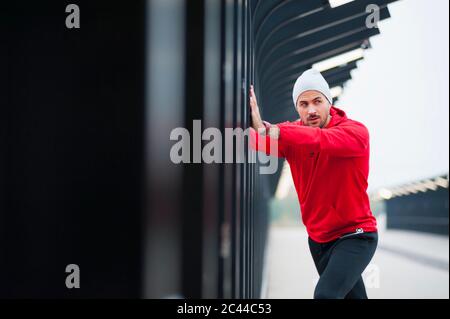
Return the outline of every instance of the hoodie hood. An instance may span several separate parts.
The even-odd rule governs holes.
[[[328,128],[338,125],[343,122],[344,122],[348,119],[346,113],[342,110],[334,106],[332,106],[330,110],[330,114],[332,117],[330,123],[325,127]]]

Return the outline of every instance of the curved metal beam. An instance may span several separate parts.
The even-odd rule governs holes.
[[[268,42],[273,36],[275,34],[280,30],[281,30],[288,25],[298,20],[322,11],[325,8],[321,7],[318,7],[320,8],[313,8],[309,11],[307,11],[303,13],[293,17],[290,19],[286,21],[284,21],[271,30],[271,32],[264,38],[262,43],[259,46],[259,41],[255,43],[255,48],[256,48],[258,52],[256,57],[256,61],[259,61],[264,50],[263,49],[267,46]]]
[[[366,15],[365,9],[368,4],[377,4],[382,9],[386,8],[388,3],[396,1],[394,0],[359,0],[346,5],[336,8],[319,15],[318,17],[314,16],[311,17],[312,21],[306,21],[297,26],[293,26],[288,29],[287,25],[296,22],[301,22],[302,19],[314,13],[322,11],[328,6],[321,6],[319,11],[316,4],[316,9],[303,14],[299,14],[291,18],[285,17],[285,21],[273,28],[269,34],[265,38],[261,47],[256,42],[255,44],[257,51],[257,57],[256,59],[257,63],[260,61],[261,55],[265,47],[276,32],[282,29],[287,30],[291,29],[298,30],[304,30],[313,25],[315,21],[321,21],[321,25],[331,23],[336,20],[348,18],[348,11],[358,12],[356,15]]]
[[[279,59],[271,65],[260,74],[262,83],[266,80],[268,76],[273,76],[290,65],[291,64],[295,64],[295,62],[303,60],[302,55],[307,55],[307,52],[311,52],[318,48],[324,47],[328,45],[332,45],[335,47],[337,47],[343,43],[348,42],[352,42],[358,40],[363,40],[371,37],[380,33],[378,29],[368,29],[364,26],[360,28],[339,35],[334,38],[324,40],[298,50],[291,53]]]
[[[284,59],[289,57],[290,53],[303,49],[301,48],[310,43],[316,43],[321,39],[336,37],[340,34],[344,34],[353,30],[362,29],[362,28],[367,29],[365,25],[366,15],[364,12],[326,25],[322,25],[315,29],[309,30],[294,36],[285,41],[283,41],[274,46],[262,59],[258,65],[263,71],[266,65],[270,65],[276,67],[275,65]],[[389,12],[386,8],[381,10],[380,15],[381,21],[389,17]],[[335,27],[339,27],[339,31],[331,29]]]
[[[323,10],[330,6],[323,0],[315,2],[306,1],[300,6],[301,14],[293,8],[294,1],[290,0],[278,1],[275,5],[259,0],[255,6],[254,18],[257,22],[254,45],[256,54],[254,61],[258,75],[258,88],[260,92],[262,105],[270,115],[275,103],[277,108],[292,105],[289,83],[293,83],[299,74],[310,67],[315,63],[352,50],[362,46],[371,37],[379,34],[379,29],[365,29],[366,4],[377,4],[381,10],[381,18],[385,19],[390,17],[387,5],[397,0],[358,0],[334,9]],[[323,74],[332,86],[341,85],[351,78],[350,72],[356,65],[356,61],[353,66],[348,66],[349,71],[346,76],[344,69],[337,68]],[[308,8],[304,8],[308,3],[312,4]],[[295,32],[301,29],[301,33]]]
[[[361,46],[367,38],[363,35],[357,37],[353,37],[347,41],[342,40],[337,43],[331,43],[323,47],[318,48],[298,57],[293,57],[296,59],[290,63],[292,64],[270,74],[270,79],[260,79],[262,93],[264,93],[270,83],[275,83],[290,75],[298,74],[309,68],[315,63],[340,54],[356,49],[361,47]],[[297,61],[301,61],[302,62],[294,63]]]

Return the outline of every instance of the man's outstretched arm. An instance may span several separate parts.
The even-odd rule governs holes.
[[[271,134],[275,136],[278,131],[279,133],[279,129],[278,126],[270,124],[270,123],[262,120],[259,109],[256,96],[255,94],[253,85],[251,85],[250,88],[250,107],[252,122],[252,128],[261,135]],[[271,129],[273,130],[268,130]]]
[[[253,85],[251,85],[250,88],[250,107],[252,123],[252,128],[257,131],[257,132],[262,133],[263,129],[265,130],[266,128],[261,117],[258,104]]]
[[[280,157],[285,157],[283,150],[278,143],[279,131],[279,127],[262,120],[259,109],[256,96],[253,85],[251,85],[250,90],[250,107],[252,124],[251,125],[250,144],[252,148],[257,151],[263,152],[269,155]],[[276,143],[276,147],[274,146]]]

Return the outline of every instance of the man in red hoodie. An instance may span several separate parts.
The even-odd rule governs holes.
[[[250,93],[250,105],[252,117],[251,146],[269,155],[286,158],[290,166],[301,209],[302,219],[309,236],[308,240],[312,256],[320,277],[314,293],[315,299],[367,299],[362,274],[374,255],[378,243],[377,223],[371,211],[367,194],[369,167],[369,134],[367,128],[362,124],[347,118],[345,112],[332,105],[332,98],[328,84],[320,73],[312,69],[302,74],[296,82],[293,92],[293,100],[300,119],[294,122],[286,122],[275,125],[262,121],[253,86]],[[275,150],[269,148],[275,140],[279,147]]]

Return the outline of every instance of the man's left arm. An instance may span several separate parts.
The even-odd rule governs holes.
[[[287,125],[272,127],[271,130],[278,130],[278,133],[273,133],[272,136],[277,136],[279,145],[284,148],[293,148],[300,147],[315,151],[320,151],[333,156],[342,157],[358,157],[367,155],[369,148],[369,133],[366,127],[360,123],[356,122],[346,123],[326,129],[322,129],[314,127],[301,126],[295,125]]]

